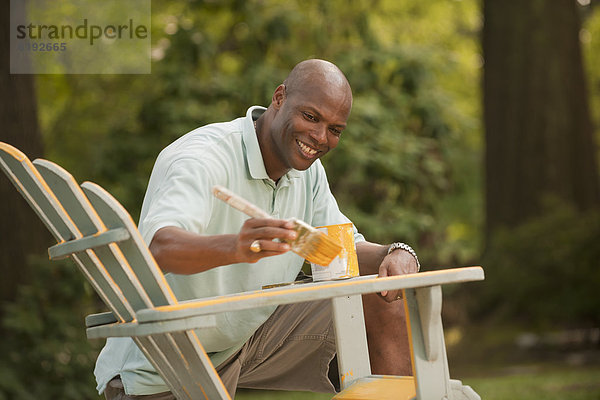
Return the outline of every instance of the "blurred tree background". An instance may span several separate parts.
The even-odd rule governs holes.
[[[41,154],[66,168],[80,181],[91,180],[107,188],[137,219],[152,166],[161,148],[197,126],[242,116],[250,104],[268,105],[273,91],[297,62],[312,57],[332,60],[345,72],[353,88],[354,105],[348,126],[337,149],[323,160],[338,204],[369,240],[389,243],[398,239],[414,244],[426,269],[482,264],[486,271],[486,282],[446,290],[445,320],[450,326],[468,323],[487,324],[489,330],[512,324],[535,330],[599,327],[600,251],[597,147],[600,131],[600,10],[588,1],[562,1],[390,0],[366,1],[176,0],[152,3],[152,75],[35,75],[35,91],[27,86],[29,77],[9,76],[3,59],[0,139],[16,145],[33,158]],[[15,289],[2,292],[0,359],[0,399],[59,398],[69,399],[94,398],[92,368],[100,343],[85,341],[83,315],[101,310],[97,300],[71,263],[48,263],[33,256],[26,263],[13,256],[0,258],[2,271],[36,271],[32,274],[3,275],[3,285]],[[30,212],[15,222],[17,205],[4,200],[4,192],[14,192],[5,177],[0,177],[2,254],[15,246],[14,233],[31,234]],[[31,111],[15,112],[17,93],[29,93]],[[36,105],[42,142],[28,142],[38,127],[17,121],[35,121]],[[27,251],[44,255],[47,244],[40,241]]]

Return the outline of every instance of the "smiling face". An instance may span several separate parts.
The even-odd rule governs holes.
[[[271,107],[275,113],[268,127],[267,138],[269,142],[268,151],[262,153],[270,177],[276,180],[290,169],[306,170],[318,159],[337,146],[351,109],[352,97],[348,83],[337,69],[326,73],[319,69],[314,73],[306,75],[301,75],[301,79],[295,80],[288,78],[285,85],[281,85],[275,90]]]

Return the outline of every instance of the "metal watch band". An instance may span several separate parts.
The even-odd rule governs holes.
[[[412,248],[412,247],[405,243],[401,242],[396,242],[391,244],[389,248],[387,253],[388,255],[392,252],[397,249],[401,249],[406,251],[410,253],[415,259],[417,264],[417,271],[420,271],[420,264],[416,253]]]

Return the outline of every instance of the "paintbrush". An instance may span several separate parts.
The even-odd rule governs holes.
[[[328,266],[331,262],[342,250],[342,246],[324,233],[304,222],[295,218],[290,219],[294,223],[297,236],[295,240],[285,240],[291,246],[291,250],[310,262],[324,266]],[[216,184],[213,188],[213,194],[219,199],[240,211],[254,218],[274,218],[263,210],[224,187]]]

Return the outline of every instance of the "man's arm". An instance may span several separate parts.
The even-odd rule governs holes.
[[[412,273],[416,273],[418,270],[416,259],[407,251],[398,248],[388,255],[389,245],[381,245],[365,241],[356,244],[360,275],[378,274],[381,277],[400,275]],[[395,301],[401,292],[396,290],[388,292],[381,292],[380,294],[387,302],[391,302]]]
[[[219,266],[237,263],[254,263],[262,258],[282,254],[290,250],[290,244],[272,241],[273,239],[286,240],[293,240],[297,233],[293,230],[294,224],[288,220],[251,218],[246,221],[238,234],[208,235],[201,235],[189,232],[181,228],[170,226],[159,229],[154,235],[149,247],[160,268],[165,272],[170,272],[180,274],[193,274],[205,271]],[[251,251],[250,246],[255,240],[259,241],[261,251],[257,253]]]

